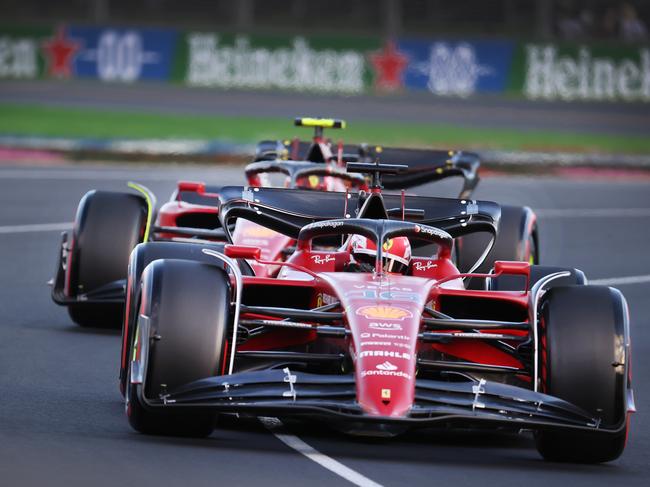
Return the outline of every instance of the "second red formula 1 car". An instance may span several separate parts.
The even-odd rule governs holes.
[[[296,251],[286,260],[266,261],[259,247],[237,245],[215,246],[175,243],[175,256],[150,262],[142,272],[129,278],[130,297],[121,358],[128,422],[139,432],[155,434],[209,435],[217,414],[230,413],[323,420],[342,431],[359,434],[392,436],[413,428],[440,426],[485,427],[534,430],[538,449],[546,460],[601,462],[617,459],[625,447],[629,413],[634,410],[630,377],[630,341],[627,306],[621,292],[608,287],[586,285],[583,273],[574,269],[552,268],[521,262],[497,262],[490,274],[461,274],[451,260],[453,239],[482,230],[496,237],[500,211],[497,203],[381,194],[380,176],[400,168],[380,164],[349,163],[350,170],[372,174],[369,193],[325,193],[269,188],[225,187],[220,190],[219,218],[227,234],[232,220],[244,219],[296,240]],[[248,261],[282,268],[275,277],[255,277]],[[471,277],[487,281],[486,290],[467,290],[463,281]],[[413,257],[415,248],[436,248],[429,256]],[[137,247],[133,257],[147,252],[148,242]],[[408,213],[419,215],[417,221],[406,221]]]
[[[157,209],[155,196],[141,185],[131,184],[134,193],[120,192],[89,191],[79,203],[73,231],[64,235],[61,242],[59,263],[53,283],[52,296],[56,303],[66,306],[73,320],[83,326],[121,326],[126,293],[127,264],[132,250],[139,242],[160,241],[200,241],[225,242],[226,235],[218,216],[221,186],[210,186],[200,182],[180,181],[170,200]],[[389,189],[403,189],[454,176],[462,180],[461,198],[469,198],[478,181],[479,158],[475,154],[457,151],[424,150],[337,145],[322,136],[324,128],[345,127],[342,120],[298,118],[295,125],[314,127],[315,133],[312,142],[293,142],[266,141],[259,144],[254,161],[243,170],[251,188],[278,186],[316,191],[368,191],[368,179],[360,174],[347,172],[344,164],[349,161],[366,162],[381,159],[408,163],[409,167],[399,173],[386,175],[382,184]],[[503,206],[496,242],[479,271],[489,271],[496,260],[523,260],[538,264],[539,246],[535,214],[527,207]],[[233,242],[241,244],[259,246],[265,260],[283,260],[293,251],[295,243],[292,238],[250,221],[240,220],[233,228]],[[454,259],[461,270],[468,272],[489,241],[477,234],[455,240]],[[273,276],[280,268],[251,261],[251,265],[257,276]],[[150,249],[149,259],[168,257],[169,246],[161,245]],[[466,285],[473,287],[483,286],[482,282],[471,280]]]

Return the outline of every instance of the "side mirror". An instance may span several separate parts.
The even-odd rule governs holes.
[[[225,255],[232,258],[237,258],[255,260],[259,260],[261,257],[261,248],[252,246],[236,245],[230,244],[226,244],[224,251]]]
[[[521,275],[528,277],[530,276],[530,265],[528,262],[518,261],[496,261],[494,265],[494,274],[498,274]]]
[[[187,181],[178,181],[178,192],[195,192],[201,194],[205,194],[205,184],[201,182]]]

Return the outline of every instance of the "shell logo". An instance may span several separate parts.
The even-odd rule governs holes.
[[[410,318],[413,316],[411,312],[403,308],[392,306],[364,306],[366,307],[359,308],[356,313],[368,319],[387,319],[402,320],[406,318]]]
[[[259,225],[255,225],[249,227],[244,230],[244,236],[249,237],[272,237],[278,234],[276,232],[268,228]]]

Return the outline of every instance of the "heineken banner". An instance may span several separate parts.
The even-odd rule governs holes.
[[[510,91],[534,99],[561,100],[601,100],[650,101],[650,49],[646,47],[637,48],[625,47],[600,47],[556,45],[524,44],[518,47],[511,76]]]
[[[30,79],[40,77],[43,72],[43,67],[42,44],[49,34],[49,30],[27,29],[21,29],[13,28],[0,30],[0,79],[6,78],[11,79]]]
[[[286,36],[227,34],[215,32],[179,32],[173,29],[133,28],[62,25],[47,29],[0,28],[0,79],[82,78],[125,83],[154,80],[201,87],[298,91],[340,94],[380,94],[396,92],[423,92],[435,96],[470,96],[485,93],[501,93],[538,100],[650,101],[650,46],[635,46],[520,43],[490,40],[398,39],[389,42],[376,38],[328,36]]]
[[[177,62],[176,79],[193,86],[210,86],[224,88],[274,89],[342,93],[361,93],[367,90],[371,77],[366,60],[366,51],[378,48],[378,41],[374,40],[291,37],[267,37],[240,35],[222,35],[214,33],[188,33],[185,37]]]

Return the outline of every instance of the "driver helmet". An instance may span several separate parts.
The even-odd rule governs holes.
[[[407,237],[396,237],[387,239],[382,248],[383,266],[384,270],[391,273],[399,273],[406,274],[411,260],[411,248],[410,243]],[[350,240],[349,250],[355,260],[359,263],[374,265],[377,252],[376,243],[369,238],[359,235],[354,235]]]

